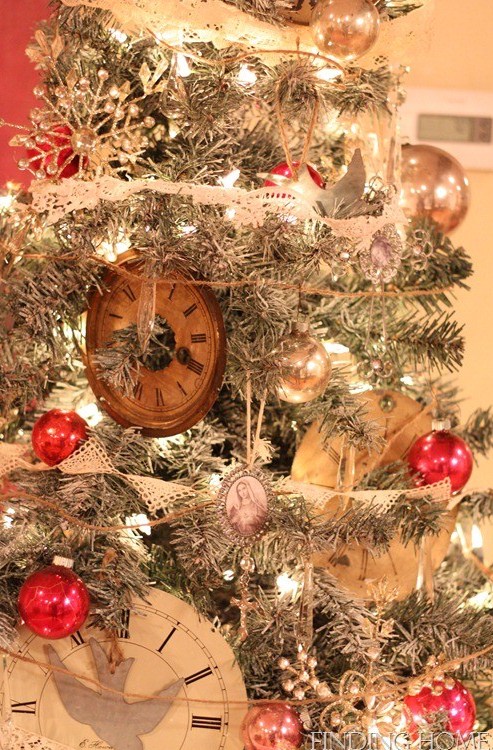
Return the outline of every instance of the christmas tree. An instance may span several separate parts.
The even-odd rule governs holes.
[[[20,167],[34,177],[28,191],[11,189],[2,202],[1,410],[0,647],[3,657],[1,747],[111,747],[117,750],[328,747],[357,733],[360,743],[388,747],[432,740],[442,730],[450,748],[491,727],[492,572],[482,559],[477,527],[493,514],[492,492],[466,490],[474,460],[493,446],[493,418],[488,408],[461,419],[452,374],[460,367],[465,337],[454,317],[453,298],[472,273],[471,259],[447,236],[466,216],[468,183],[461,165],[445,151],[426,145],[400,145],[399,116],[406,70],[395,54],[409,29],[422,23],[427,6],[407,0],[269,0],[58,0],[26,52],[43,77],[34,92],[40,103],[12,139]]]

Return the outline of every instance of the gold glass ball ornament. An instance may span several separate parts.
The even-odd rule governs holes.
[[[452,156],[441,149],[427,144],[413,145],[403,146],[401,165],[401,191],[400,204],[408,219],[428,219],[434,221],[442,233],[447,233],[458,227],[465,217],[469,205],[470,195],[468,179],[461,164]]]
[[[305,403],[315,398],[323,393],[331,377],[332,367],[330,358],[325,348],[319,339],[311,335],[306,324],[296,323],[292,328],[291,332],[279,341],[276,351],[278,355],[278,364],[281,374],[281,379],[277,388],[277,395],[281,400],[296,404]]]
[[[316,45],[321,52],[326,53],[342,62],[351,62],[365,54],[371,49],[377,40],[380,26],[380,15],[372,0],[319,0],[313,10],[311,20],[311,30]]]

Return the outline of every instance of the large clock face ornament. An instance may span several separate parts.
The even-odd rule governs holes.
[[[242,721],[247,709],[247,698],[241,674],[233,653],[218,631],[208,622],[200,619],[188,604],[162,591],[153,591],[148,603],[138,602],[126,619],[126,624],[117,641],[125,658],[116,667],[109,662],[110,642],[100,631],[85,629],[52,644],[21,628],[19,654],[54,667],[55,671],[14,659],[7,668],[13,721],[22,728],[73,748],[107,750],[238,750],[242,748],[240,736]],[[79,679],[76,675],[89,677],[110,689],[106,690]],[[126,697],[120,693],[146,696],[146,698]],[[155,695],[162,700],[147,699]]]
[[[165,329],[164,357],[156,357],[152,363],[144,358],[128,393],[124,393],[103,380],[95,357],[96,351],[112,347],[114,333],[137,324],[140,296],[146,293],[146,286],[142,277],[143,260],[130,253],[121,257],[121,265],[133,275],[110,271],[104,279],[105,292],[93,294],[89,303],[86,326],[87,378],[102,407],[113,419],[124,426],[142,426],[144,435],[165,436],[178,434],[190,428],[204,417],[215,401],[223,379],[226,356],[225,332],[221,311],[213,293],[204,286],[188,284],[184,278],[157,280],[155,314]]]

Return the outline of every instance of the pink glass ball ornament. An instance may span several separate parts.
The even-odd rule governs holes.
[[[242,727],[242,738],[245,745],[245,750],[297,750],[303,744],[303,727],[298,712],[289,705],[272,703],[251,707],[246,715]]]

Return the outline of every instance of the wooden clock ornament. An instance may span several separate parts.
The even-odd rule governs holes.
[[[368,599],[371,595],[371,583],[385,577],[400,599],[406,597],[415,589],[420,561],[420,552],[413,542],[404,545],[399,533],[391,542],[388,552],[379,556],[372,556],[367,549],[355,544],[343,544],[339,548],[320,553],[314,559],[315,565],[326,568],[347,588],[359,597]],[[380,455],[371,454],[366,451],[357,452],[355,458],[355,482],[374,469],[404,458],[416,438],[431,430],[432,417],[431,412],[412,399],[395,391],[376,390],[362,394],[361,399],[370,419],[378,424],[386,445]],[[335,438],[328,447],[324,447],[317,423],[311,425],[301,441],[292,466],[292,476],[294,480],[332,488],[336,488],[341,455],[344,450],[342,438]],[[450,511],[442,529],[436,536],[430,536],[425,540],[423,553],[431,571],[436,570],[446,556],[455,522],[457,511]],[[338,497],[330,500],[323,509],[324,517],[333,517],[343,512]]]
[[[111,642],[100,630],[84,629],[68,638],[50,642],[35,635],[22,626],[19,635],[19,655],[66,671],[52,671],[43,666],[12,659],[3,677],[2,703],[9,694],[13,721],[20,728],[73,748],[97,748],[111,750],[240,750],[243,746],[240,736],[241,723],[247,710],[247,697],[241,673],[232,651],[217,629],[210,623],[200,618],[188,604],[167,593],[154,590],[146,601],[137,601],[125,620],[125,627],[119,635],[118,643],[124,658],[116,667],[108,661]],[[94,684],[77,679],[77,675],[87,676],[110,688],[106,691]],[[118,693],[140,695],[146,698],[127,697]],[[153,700],[147,696],[159,696],[165,700]]]
[[[95,358],[96,350],[111,346],[113,333],[137,323],[140,297],[149,292],[142,273],[144,262],[141,257],[131,251],[121,256],[119,264],[133,276],[110,270],[103,279],[103,292],[94,292],[89,301],[86,326],[86,374],[91,387],[104,410],[120,425],[141,427],[143,434],[156,437],[179,434],[190,428],[205,416],[216,399],[223,380],[226,358],[226,339],[221,309],[212,291],[205,286],[184,283],[184,277],[157,280],[155,313],[167,326],[167,341],[171,354],[163,367],[161,362],[157,367],[141,364],[130,395],[126,395],[102,379]]]

